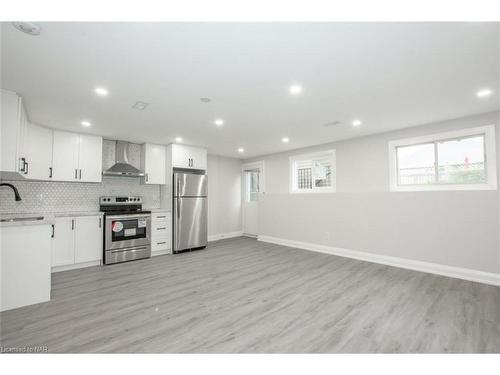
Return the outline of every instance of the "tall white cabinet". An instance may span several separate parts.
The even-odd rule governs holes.
[[[102,179],[102,137],[89,135],[85,135],[55,130],[53,133],[52,174],[52,179],[56,181],[100,182]]]
[[[207,153],[206,149],[196,147],[177,144],[172,144],[167,147],[169,147],[169,151],[171,158],[171,163],[173,168],[193,169],[206,170],[207,166]]]

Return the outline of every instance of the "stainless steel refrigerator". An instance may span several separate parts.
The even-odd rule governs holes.
[[[173,250],[174,253],[184,250],[193,249],[206,247],[207,243],[207,176],[199,172],[179,171],[174,171],[173,182]]]

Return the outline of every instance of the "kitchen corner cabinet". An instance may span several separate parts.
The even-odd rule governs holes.
[[[98,264],[102,258],[102,216],[96,215],[94,216],[68,217],[57,217],[54,224],[52,250],[52,267],[55,268],[65,266],[74,266],[68,268],[75,268],[86,263]]]
[[[2,89],[1,94],[1,171],[8,172],[16,172],[24,174],[26,166],[25,163],[24,146],[28,121],[27,115],[21,98],[14,92]]]
[[[52,180],[59,181],[92,182],[101,182],[102,178],[102,137],[89,135],[85,135],[55,130],[53,134]]]
[[[147,143],[142,146],[141,165],[142,168],[145,173],[143,180],[144,184],[166,184],[166,147],[162,145],[149,144]]]
[[[207,170],[207,150],[202,148],[196,147],[177,144],[170,144],[170,148],[172,168],[177,168],[190,169]]]

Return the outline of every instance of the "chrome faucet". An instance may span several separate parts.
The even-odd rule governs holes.
[[[17,189],[15,186],[9,183],[0,183],[0,186],[5,186],[9,187],[14,191],[15,197],[15,201],[21,201],[21,198]]]

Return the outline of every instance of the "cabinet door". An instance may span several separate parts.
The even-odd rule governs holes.
[[[53,157],[52,159],[53,175],[52,179],[59,181],[78,181],[78,161],[80,137],[78,134],[60,131],[53,131]]]
[[[89,262],[92,261],[101,260],[103,248],[102,237],[102,220],[101,216],[84,216],[76,218],[75,227],[75,263]]]
[[[52,130],[32,123],[28,123],[24,148],[27,165],[25,177],[30,179],[45,180],[50,180],[52,161],[52,154],[53,132]]]
[[[55,218],[54,236],[52,246],[52,267],[74,264],[75,258],[75,238],[74,234],[75,224],[75,218],[70,217]]]
[[[205,149],[201,148],[174,144],[172,147],[172,166],[176,168],[199,169],[205,170],[207,165],[206,157],[207,153]]]
[[[172,147],[172,166],[175,168],[190,168],[189,157],[190,159],[189,149],[188,147],[183,145],[173,144]]]
[[[206,170],[207,166],[207,152],[205,149],[199,148],[191,148],[190,151],[191,164],[191,168],[195,169]]]
[[[146,144],[145,143],[143,151],[143,158],[144,170],[146,174],[144,181],[147,184],[165,184],[166,180],[166,147],[162,145]]]
[[[19,172],[23,165],[19,162],[19,158],[22,157],[18,148],[21,143],[22,133],[21,118],[22,110],[21,112],[22,103],[20,98],[13,92],[5,90],[1,90],[1,159],[1,170],[8,172]]]
[[[102,178],[102,137],[86,135],[80,135],[79,156],[78,180],[85,182],[101,182]]]

